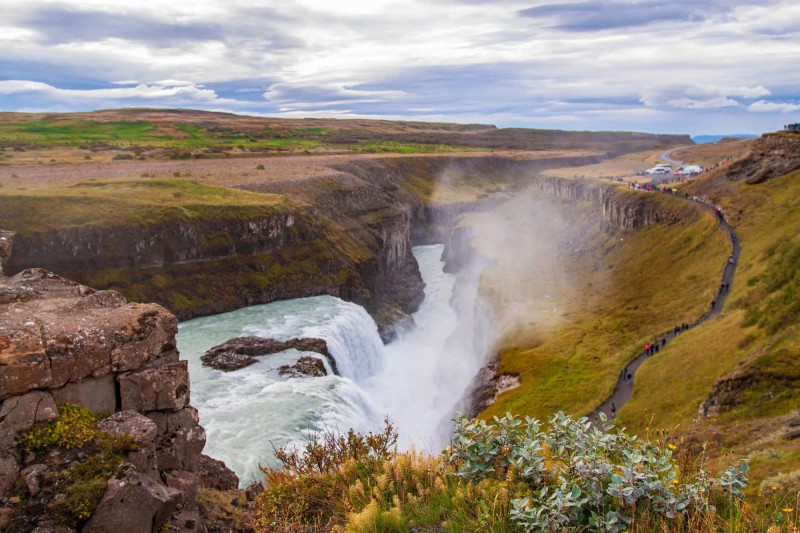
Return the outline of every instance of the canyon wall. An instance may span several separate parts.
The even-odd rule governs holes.
[[[644,203],[619,202],[614,187],[579,181],[538,177],[541,169],[597,162],[602,156],[567,157],[526,160],[491,156],[483,157],[414,157],[379,160],[358,160],[336,166],[329,176],[273,181],[247,187],[251,191],[281,194],[287,202],[260,208],[232,206],[225,210],[216,209],[203,216],[188,216],[177,210],[163,213],[153,224],[88,225],[40,230],[18,229],[17,245],[5,265],[9,274],[37,266],[98,289],[115,289],[131,300],[156,302],[169,308],[180,320],[283,299],[328,294],[359,303],[374,316],[385,341],[393,337],[393,324],[402,324],[421,302],[423,285],[410,247],[415,244],[446,241],[456,218],[463,212],[488,208],[520,188],[535,184],[545,193],[600,202],[608,223],[629,229],[662,216]]]

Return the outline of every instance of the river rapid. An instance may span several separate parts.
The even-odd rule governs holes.
[[[352,427],[359,431],[379,430],[387,416],[399,431],[399,449],[422,449],[437,453],[447,444],[451,429],[450,421],[469,383],[484,363],[489,348],[486,321],[477,315],[476,283],[470,283],[468,274],[456,283],[456,275],[443,273],[442,244],[413,248],[425,285],[425,300],[413,317],[417,326],[384,347],[374,322],[362,307],[328,295],[276,302],[180,323],[177,347],[190,365],[192,404],[197,407],[207,434],[206,454],[222,460],[239,475],[243,486],[257,479],[260,465],[276,466],[272,450],[289,445],[298,446],[323,429],[345,431]],[[278,374],[279,366],[294,363],[301,355],[322,356],[291,350],[259,358],[257,363],[229,373],[202,366],[199,357],[210,348],[231,338],[249,335],[263,336],[284,340],[295,337],[318,337],[326,340],[341,375],[287,378]]]

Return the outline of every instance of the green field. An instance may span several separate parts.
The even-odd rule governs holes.
[[[0,227],[27,233],[84,226],[101,227],[150,224],[179,219],[204,218],[224,218],[234,213],[242,217],[273,211],[288,206],[288,200],[278,195],[256,193],[208,185],[181,179],[134,179],[109,181],[88,181],[69,187],[10,191],[0,189]]]

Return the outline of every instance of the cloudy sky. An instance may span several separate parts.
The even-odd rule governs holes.
[[[800,121],[800,1],[791,0],[433,0],[0,0],[0,111],[71,111],[123,107],[182,107],[284,117],[361,117],[460,122],[578,130],[627,130],[692,134],[757,133],[779,129],[784,123]]]

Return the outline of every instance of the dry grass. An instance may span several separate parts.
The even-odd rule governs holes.
[[[744,156],[748,153],[753,141],[752,139],[747,139],[743,140],[733,140],[726,142],[699,144],[673,153],[672,157],[677,160],[686,162],[687,164],[700,165],[706,167],[710,167],[718,163],[726,162],[727,163],[734,161]]]
[[[331,168],[353,161],[416,157],[426,158],[437,157],[515,157],[523,159],[533,159],[557,157],[580,157],[588,154],[583,150],[549,150],[536,152],[475,152],[436,154],[362,154],[332,155],[283,156],[167,161],[93,161],[76,164],[0,165],[0,189],[26,189],[69,186],[90,179],[127,179],[144,177],[159,178],[171,178],[179,176],[204,183],[222,186],[250,186],[284,180],[300,180],[308,178],[335,177],[341,173]],[[265,169],[257,169],[262,164]]]

